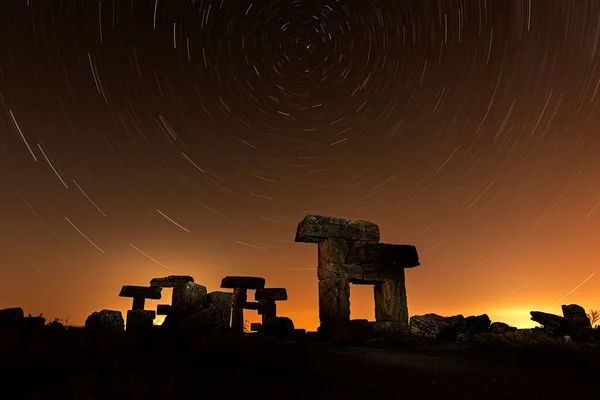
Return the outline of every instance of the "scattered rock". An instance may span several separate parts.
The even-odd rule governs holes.
[[[490,326],[489,330],[493,333],[499,333],[497,334],[512,332],[516,332],[517,328],[516,327],[512,327],[505,323],[501,322],[493,322]]]
[[[0,327],[8,327],[17,325],[21,323],[24,318],[24,314],[23,309],[19,307],[9,308],[0,310]]]
[[[531,311],[531,320],[537,322],[543,326],[543,330],[548,334],[554,336],[565,336],[568,332],[568,327],[567,320],[563,317],[556,315],[548,313],[537,311]]]
[[[449,317],[445,317],[432,313],[419,316],[411,316],[409,324],[409,331],[411,335],[430,339],[449,340],[454,340],[458,334],[464,329],[464,317],[460,315]]]
[[[488,332],[490,328],[491,321],[487,314],[481,314],[483,315],[465,317],[464,321],[465,327],[465,333],[472,335]]]
[[[125,323],[121,311],[109,310],[104,309],[99,312],[94,312],[86,319],[85,324],[85,328],[90,330],[99,331],[123,331],[125,327]]]
[[[563,316],[566,321],[569,333],[577,337],[587,336],[590,328],[592,328],[590,321],[587,316],[584,308],[576,304],[572,304],[570,305],[562,305]]]

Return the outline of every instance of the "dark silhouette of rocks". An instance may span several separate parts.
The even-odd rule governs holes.
[[[562,309],[563,315],[567,323],[569,333],[574,336],[586,335],[592,327],[590,320],[587,316],[584,308],[576,304],[572,304],[570,305],[562,305]]]
[[[22,308],[18,307],[10,308],[0,310],[0,327],[7,327],[14,326],[19,324],[23,322],[24,317],[24,313]]]
[[[490,332],[498,334],[508,333],[517,331],[516,327],[509,326],[508,324],[501,322],[494,322],[490,324]]]
[[[123,331],[125,328],[125,323],[123,319],[121,311],[109,310],[104,309],[99,312],[94,312],[86,319],[85,324],[85,328],[92,331],[102,332],[119,331]]]
[[[565,318],[557,315],[552,314],[539,311],[531,311],[531,320],[532,320],[542,325],[544,331],[554,336],[562,336],[567,335],[569,330],[567,322]]]
[[[415,246],[379,243],[380,235],[379,228],[376,224],[366,221],[352,221],[331,217],[308,215],[298,224],[295,242],[318,243],[318,261],[317,276],[319,280],[319,333],[326,339],[336,341],[351,340],[350,315],[350,284],[374,285],[375,312],[374,334],[400,336],[408,334],[408,313],[404,269],[419,266],[418,255]]]

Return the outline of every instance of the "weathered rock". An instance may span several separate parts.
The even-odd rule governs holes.
[[[454,340],[464,327],[464,317],[460,315],[449,317],[445,317],[431,313],[419,316],[413,316],[410,318],[409,329],[411,335],[430,339],[447,340]]]
[[[537,311],[531,311],[531,320],[535,321],[543,326],[543,330],[550,335],[563,336],[567,334],[569,329],[567,321],[564,317],[548,313]]]
[[[161,294],[162,288],[158,287],[151,287],[135,286],[127,285],[122,287],[119,296],[122,297],[128,297],[133,298],[133,302],[132,309],[137,310],[143,310],[145,306],[145,299],[161,299]]]
[[[6,327],[15,326],[21,323],[24,318],[24,314],[23,309],[19,307],[9,308],[0,310],[0,327]]]
[[[219,328],[224,329],[229,329],[230,325],[231,316],[233,301],[233,293],[221,292],[214,292],[208,293],[207,298],[207,308],[210,308],[214,310],[214,318],[216,323]]]
[[[375,311],[375,318],[377,322],[397,322],[401,323],[406,327],[402,329],[408,330],[408,312],[406,291],[404,281],[389,281],[374,285]]]
[[[380,233],[379,228],[376,224],[366,221],[351,221],[339,218],[320,216],[308,215],[298,225],[295,240],[297,242],[318,243],[325,239],[332,238],[342,238],[349,241],[365,241],[378,242],[380,239]]]
[[[397,339],[406,337],[409,332],[409,328],[406,323],[398,322],[376,321],[371,323],[373,327],[373,331],[375,336],[393,339]]]
[[[126,285],[122,287],[119,296],[122,297],[140,297],[150,299],[161,299],[161,295],[162,287],[152,287],[136,286]]]
[[[419,258],[416,247],[412,245],[379,243],[361,241],[348,244],[346,263],[351,264],[380,264],[389,267],[412,268],[420,265]]]
[[[319,313],[321,321],[321,324],[326,324],[330,321],[344,321],[348,322],[350,318],[350,287],[349,280],[344,278],[334,279],[334,278],[319,280]]]
[[[584,308],[576,304],[572,304],[570,305],[562,305],[563,315],[567,323],[569,331],[573,336],[577,337],[583,335],[587,335],[587,331],[592,328],[590,320],[587,316]]]
[[[293,335],[295,330],[294,323],[290,318],[286,317],[272,317],[263,323],[258,331],[260,333],[278,336],[283,337],[287,337]]]
[[[258,310],[260,309],[260,305],[258,301],[257,303],[256,301],[254,302],[246,302],[241,304],[242,308],[245,310]]]
[[[228,276],[223,278],[221,284],[220,288],[227,288],[231,289],[240,288],[246,289],[253,290],[264,288],[265,284],[265,279],[260,277],[238,276]]]
[[[373,323],[365,319],[358,319],[354,320],[350,320],[349,324],[350,336],[352,342],[359,343],[363,343],[370,339],[374,337],[374,330]]]
[[[345,264],[347,255],[347,243],[345,239],[341,238],[329,238],[323,240],[318,243],[318,265],[327,264]]]
[[[129,332],[146,332],[153,328],[153,322],[156,316],[155,311],[151,310],[130,310],[127,312],[126,329]]]
[[[189,281],[183,287],[180,297],[174,297],[172,301],[177,302],[172,307],[183,312],[187,312],[192,313],[201,311],[206,301],[207,291],[205,286]]]
[[[363,282],[368,284],[372,284],[392,280],[404,282],[405,278],[405,272],[403,267],[395,266],[391,265],[377,264],[373,263],[371,264],[364,264],[361,266],[363,273]]]
[[[512,327],[505,323],[501,322],[495,322],[491,323],[489,330],[491,331],[489,332],[501,334],[504,333],[514,332],[518,331],[516,327]]]
[[[487,314],[481,314],[483,315],[465,317],[464,321],[465,329],[465,334],[472,335],[488,332],[490,328],[491,321]]]
[[[244,326],[243,304],[247,303],[247,289],[238,287],[233,290],[231,325],[232,331],[240,333],[243,332]]]
[[[180,275],[174,275],[161,278],[153,278],[150,282],[151,287],[160,287],[167,288],[171,287],[182,286],[189,282],[194,282],[194,278],[190,276]]]
[[[85,328],[90,330],[97,331],[123,331],[125,327],[125,323],[121,311],[109,310],[104,309],[99,312],[94,312],[86,319],[85,324]]]
[[[363,270],[360,265],[342,264],[335,264],[329,263],[327,264],[319,264],[317,268],[317,276],[319,280],[331,278],[344,278],[349,279],[353,283],[359,283],[363,281]]]
[[[287,294],[287,290],[284,288],[264,288],[262,289],[258,289],[255,294],[255,300],[259,301],[261,300],[284,301],[288,299]]]

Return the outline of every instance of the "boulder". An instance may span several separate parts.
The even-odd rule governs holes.
[[[156,313],[154,310],[129,310],[127,313],[126,330],[130,332],[145,332],[152,329]]]
[[[554,336],[563,336],[567,334],[569,330],[567,320],[563,317],[556,315],[548,313],[537,311],[531,311],[531,320],[536,322],[543,326],[543,331],[548,334]]]
[[[489,327],[490,332],[500,334],[512,332],[516,332],[517,328],[516,327],[512,327],[505,323],[501,322],[495,322],[491,323],[490,328]]]
[[[465,327],[465,334],[473,335],[488,332],[490,328],[491,321],[487,314],[481,314],[483,315],[465,317],[464,321]]]
[[[293,322],[290,318],[286,317],[270,317],[266,322],[262,324],[258,331],[260,333],[278,336],[283,337],[288,337],[294,334],[295,328]]]
[[[577,336],[586,335],[591,327],[592,328],[590,320],[587,316],[584,308],[576,304],[569,305],[562,305],[563,316],[566,321],[569,331],[573,336]]]
[[[233,299],[233,293],[222,292],[216,291],[207,294],[205,307],[208,308],[213,309],[215,322],[220,329],[227,329],[230,327]]]
[[[86,319],[85,324],[85,328],[90,330],[97,331],[123,331],[125,327],[125,323],[121,311],[109,310],[104,309],[99,312],[94,312]]]
[[[454,340],[459,333],[464,330],[464,317],[460,315],[449,317],[445,317],[431,313],[423,315],[411,317],[409,323],[409,331],[411,335],[428,339],[449,340]]]
[[[187,282],[184,288],[184,292],[182,298],[183,303],[181,308],[183,311],[196,312],[201,311],[206,301],[207,291],[206,287],[202,285],[192,282]]]
[[[0,327],[7,327],[19,325],[24,319],[24,314],[23,309],[19,307],[9,308],[0,310]]]

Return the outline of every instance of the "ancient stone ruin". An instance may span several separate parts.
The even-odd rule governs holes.
[[[308,215],[298,224],[295,241],[318,244],[319,313],[320,323],[319,332],[332,340],[345,340],[351,337],[350,326],[350,284],[373,285],[375,302],[375,322],[371,323],[374,333],[388,335],[406,335],[408,331],[408,313],[404,269],[420,266],[417,250],[414,246],[394,244],[379,243],[380,233],[378,225],[365,221],[351,221],[338,218]]]
[[[145,299],[152,299],[156,300],[161,299],[161,294],[162,288],[158,287],[148,287],[127,285],[122,287],[119,297],[129,297],[133,299],[132,309],[127,311],[127,330],[135,331],[136,330],[143,330],[151,328],[156,315],[155,311],[151,310],[145,310]]]

